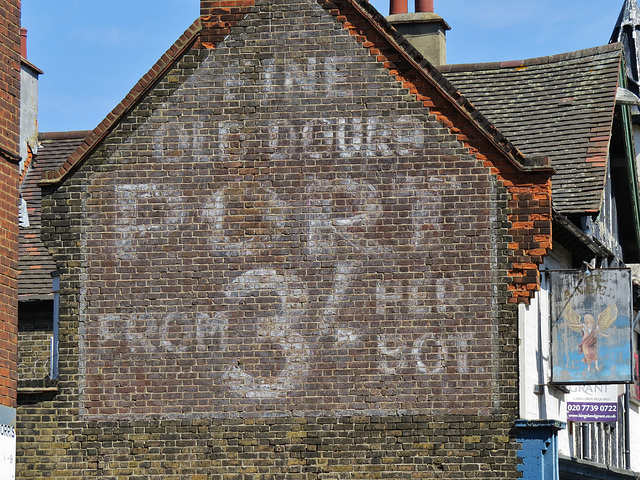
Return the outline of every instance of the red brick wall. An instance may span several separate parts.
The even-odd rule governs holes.
[[[381,33],[371,29],[365,17],[371,13],[354,7],[356,0],[318,0],[352,36],[369,49],[370,54],[385,65],[391,75],[404,85],[420,101],[476,156],[479,161],[494,173],[508,190],[510,196],[508,218],[511,238],[508,244],[510,263],[508,285],[510,303],[528,303],[540,286],[539,266],[551,247],[551,178],[549,169],[542,169],[537,174],[518,168],[517,163],[509,162],[487,135],[486,137],[460,108],[456,108],[441,92],[444,85],[434,85],[434,80],[421,75],[418,69],[412,67],[413,58],[409,54],[403,55],[391,47]],[[460,94],[444,86],[454,97]],[[512,153],[517,158],[520,154],[513,149]],[[434,68],[427,64],[426,69]]]
[[[17,355],[17,289],[18,179],[18,171],[16,163],[19,153],[20,75],[20,0],[13,0],[0,3],[0,57],[0,404],[7,406],[15,406]]]
[[[221,9],[230,11],[240,9],[245,9],[245,7],[250,7],[255,4],[255,0],[201,0],[201,6],[200,11],[202,16],[211,15],[215,12]]]
[[[204,28],[197,46],[205,48],[213,48],[229,34],[231,30],[249,11],[252,6],[255,5],[255,0],[223,0],[219,1],[201,0],[201,17]]]
[[[512,354],[514,310],[507,309],[507,293],[510,187],[522,183],[501,161],[496,149],[472,137],[465,146],[435,97],[431,111],[396,78],[327,12],[311,2],[299,2],[293,10],[284,3],[247,15],[215,49],[193,49],[145,100],[56,192],[50,215],[50,227],[59,263],[70,267],[61,282],[82,282],[80,411],[94,418],[200,415],[261,415],[275,411],[314,415],[335,412],[446,411],[471,415],[493,411],[492,391],[503,387],[491,364],[516,358],[494,353],[503,347]],[[74,294],[62,295],[63,310],[76,311]],[[69,239],[79,228],[86,235],[78,242]],[[502,322],[509,335],[496,336]]]
[[[2,21],[0,25],[0,82],[0,111],[2,115],[0,122],[0,149],[13,156],[18,156],[19,144],[20,60],[20,0],[4,1],[0,6],[0,17]]]

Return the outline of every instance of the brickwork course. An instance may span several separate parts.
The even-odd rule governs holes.
[[[4,1],[0,7],[0,84],[0,406],[16,407],[17,357],[17,271],[18,249],[18,180],[20,104],[20,1]]]
[[[524,168],[525,159],[459,97],[419,56],[407,50],[363,0],[202,1],[202,16],[57,171],[43,176],[42,224],[44,241],[61,271],[60,378],[57,391],[22,397],[18,415],[18,478],[294,478],[298,479],[433,478],[517,478],[517,446],[511,430],[517,415],[517,301],[526,302],[537,287],[537,266],[550,243],[550,170]]]

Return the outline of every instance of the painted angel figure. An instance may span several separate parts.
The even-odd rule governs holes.
[[[603,332],[614,323],[618,315],[618,310],[616,304],[611,304],[603,311],[598,315],[597,322],[592,314],[585,314],[583,323],[580,316],[568,304],[563,313],[567,326],[572,330],[582,335],[582,340],[579,344],[579,351],[584,356],[583,360],[587,365],[587,371],[591,372],[591,365],[593,362],[596,371],[600,370],[598,359],[598,349],[597,342],[598,336],[608,337]]]

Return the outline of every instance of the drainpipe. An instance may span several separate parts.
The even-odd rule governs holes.
[[[625,411],[625,469],[631,469],[631,453],[630,430],[630,385],[626,384],[624,399]]]
[[[53,304],[53,336],[51,348],[50,373],[50,378],[53,380],[57,379],[59,374],[59,313],[60,281],[59,272],[52,272],[52,289],[54,297]]]

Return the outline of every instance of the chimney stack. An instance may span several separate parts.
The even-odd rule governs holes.
[[[415,13],[408,13],[407,0],[390,0],[390,15],[387,19],[424,57],[434,65],[446,65],[446,31],[451,29],[446,21],[434,12],[434,0],[415,0]]]
[[[21,55],[23,59],[27,60],[27,29],[25,28],[20,28],[21,51]]]
[[[404,14],[408,13],[408,1],[406,0],[390,0],[390,15]]]

